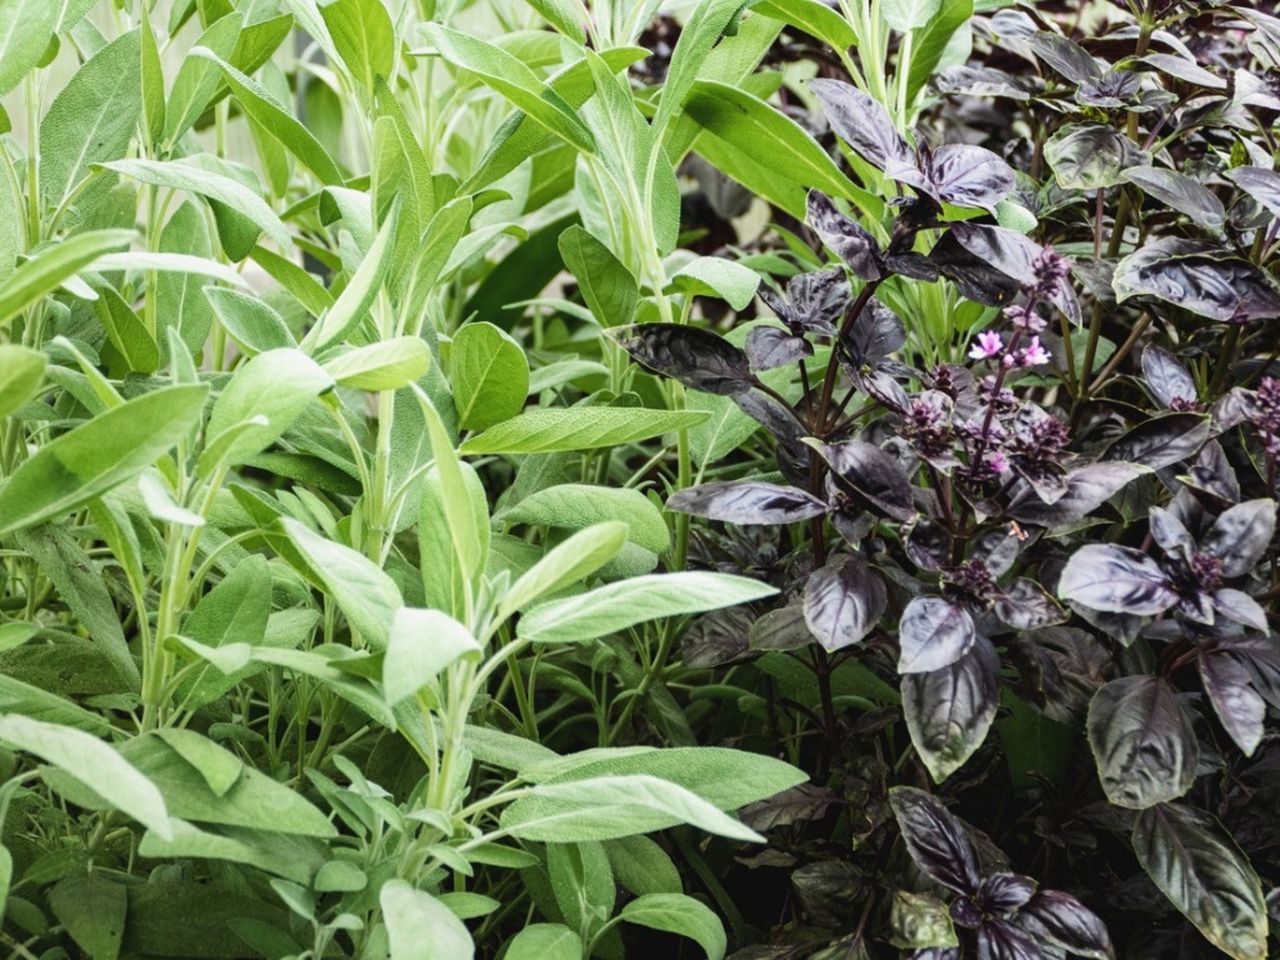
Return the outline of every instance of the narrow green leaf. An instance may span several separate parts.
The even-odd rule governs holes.
[[[221,70],[235,97],[246,113],[311,171],[325,185],[341,185],[344,179],[335,162],[321,143],[292,113],[254,80],[242,73],[211,50],[198,46],[191,51],[191,56],[202,57],[211,61]]]
[[[464,625],[441,611],[405,607],[397,611],[392,620],[389,639],[383,669],[383,686],[388,705],[393,706],[413,695],[455,661],[464,657],[478,659],[482,651],[476,639]]]
[[[316,581],[323,586],[364,641],[375,650],[384,650],[388,644],[394,613],[404,605],[399,589],[391,578],[372,562],[347,546],[333,542],[315,533],[296,520],[286,518],[281,520],[282,527],[292,543],[305,558]]]
[[[745,578],[724,574],[696,571],[642,576],[605,585],[583,594],[538,605],[523,616],[519,626],[521,636],[535,643],[573,643],[590,642],[643,622],[661,618],[704,612],[753,601],[777,593],[772,586]]]
[[[0,324],[6,323],[23,310],[57,288],[83,268],[93,263],[104,255],[127,247],[134,237],[133,231],[115,230],[103,230],[84,233],[41,249],[14,271],[7,279],[0,283]]]
[[[286,250],[291,244],[288,229],[262,197],[241,183],[200,163],[196,156],[168,161],[137,159],[115,161],[103,164],[104,167],[143,183],[190,192],[224,205],[243,217]]]
[[[59,12],[58,5],[50,0],[0,0],[0,97],[9,92],[39,63],[54,34]]]
[[[525,454],[594,449],[638,441],[692,427],[706,418],[706,413],[629,408],[576,407],[565,409],[536,409],[527,411],[467,440],[459,451],[465,455],[494,454]]]
[[[0,739],[20,749],[40,757],[91,790],[105,801],[167,839],[171,834],[169,815],[164,799],[154,783],[108,745],[95,737],[76,729],[12,714],[0,715]]]
[[[438,24],[424,24],[423,31],[426,38],[446,60],[455,66],[473,73],[531,118],[584,153],[595,153],[595,140],[571,106],[557,93],[540,80],[527,65],[506,51],[485,41]]]
[[[104,413],[47,444],[19,467],[0,492],[0,536],[59,516],[84,504],[151,465],[189,434],[200,418],[208,390],[206,385],[184,385],[164,388],[143,395]]]

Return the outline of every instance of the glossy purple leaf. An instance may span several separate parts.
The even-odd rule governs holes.
[[[800,522],[824,515],[830,509],[826,503],[802,489],[759,481],[746,480],[708,483],[677,492],[667,500],[667,509],[740,525],[768,525]]]
[[[962,823],[934,796],[916,788],[901,786],[889,790],[889,800],[907,849],[916,865],[931,878],[957,892],[967,896],[974,895],[981,884],[976,850]]]
[[[1108,447],[1106,455],[1109,459],[1141,464],[1155,470],[1173,466],[1194,457],[1210,437],[1211,425],[1209,417],[1191,413],[1168,413],[1152,417],[1134,427]]]
[[[716,334],[687,325],[672,323],[649,323],[617,328],[609,333],[639,364],[654,372],[678,381],[691,388],[714,394],[729,395],[743,393],[751,389],[754,379],[745,353]]]
[[[950,235],[978,261],[989,265],[1021,285],[1032,285],[1038,280],[1037,263],[1045,251],[1043,247],[1016,231],[994,225],[963,222],[951,225]],[[1056,285],[1050,297],[1055,306],[1075,325],[1081,322],[1080,306],[1070,283],[1064,280]]]
[[[1189,790],[1194,780],[1199,756],[1199,747],[1189,720],[1179,704],[1171,687],[1161,677],[1141,675],[1121,678],[1110,682],[1097,693],[1090,705],[1087,723],[1089,741],[1104,791],[1112,804],[1133,809],[1142,809],[1180,797]]]
[[[1039,584],[1028,578],[1017,578],[996,599],[994,608],[997,616],[1007,625],[1018,630],[1029,630],[1055,625],[1066,621],[1068,615]]]
[[[1269,632],[1269,623],[1264,609],[1254,598],[1240,590],[1231,588],[1222,588],[1213,592],[1211,598],[1212,605],[1217,614],[1235,622],[1262,632]]]
[[[1045,956],[1038,943],[1028,933],[1006,921],[1000,920],[988,920],[979,930],[977,936],[977,952],[978,960],[1045,960]]]
[[[1269,499],[1257,499],[1231,507],[1220,515],[1201,543],[1201,548],[1222,562],[1222,576],[1230,578],[1242,576],[1254,569],[1274,536],[1276,523],[1276,502]]]
[[[912,741],[935,782],[941,782],[962,766],[984,741],[996,714],[999,696],[999,659],[993,646],[985,637],[978,636],[968,654],[949,666],[933,672],[904,674],[900,683],[904,713]]]
[[[1011,517],[1024,523],[1053,528],[1078,522],[1090,514],[1130,483],[1150,469],[1136,464],[1110,461],[1085,465],[1067,472],[1067,491],[1052,504],[1045,504],[1028,491],[1029,496],[1021,499],[1010,508]]]
[[[1164,612],[1177,602],[1178,597],[1169,584],[1163,570],[1155,560],[1138,550],[1111,544],[1086,544],[1076,550],[1063,570],[1058,583],[1058,596],[1098,611],[1139,615],[1152,615]]]
[[[902,171],[895,178],[914,187],[935,200],[959,206],[991,210],[1012,191],[1015,182],[1013,170],[997,155],[982,147],[964,144],[948,144],[930,152],[922,152],[919,170]]]
[[[1018,874],[1001,872],[991,875],[984,880],[976,898],[983,910],[988,913],[1007,914],[1018,911],[1037,891],[1037,883],[1033,878]]]
[[[1133,850],[1145,871],[1176,907],[1190,920],[1211,943],[1236,960],[1262,960],[1269,956],[1267,907],[1259,877],[1231,836],[1211,814],[1180,804],[1163,804],[1143,811],[1137,818],[1132,835]]]
[[[786,330],[768,326],[758,326],[749,331],[745,345],[745,349],[751,369],[758,372],[772,369],[792,363],[813,354],[813,348],[804,338],[791,333]]]
[[[1161,237],[1150,241],[1118,264],[1113,277],[1113,286],[1120,303],[1134,296],[1150,296],[1213,320],[1237,323],[1280,317],[1280,291],[1260,268],[1226,250],[1205,243],[1173,237]]]
[[[1115,953],[1108,931],[1100,919],[1072,895],[1056,890],[1039,890],[1020,912],[1019,919],[1023,925],[1040,938],[1078,955],[1099,960],[1113,960]]]
[[[869,281],[881,278],[884,274],[884,267],[880,249],[874,238],[855,221],[838,210],[831,198],[817,190],[811,190],[808,195],[807,223],[815,230],[825,245],[842,259],[856,276]]]
[[[1173,409],[1184,409],[1195,402],[1197,398],[1195,381],[1182,363],[1166,350],[1154,344],[1147,347],[1142,353],[1142,367],[1146,384],[1153,394],[1165,407]]]
[[[804,593],[804,617],[811,633],[829,653],[861,642],[880,620],[886,610],[887,596],[883,580],[859,557],[844,556],[811,573],[806,582]]]
[[[862,157],[883,171],[898,166],[914,166],[914,158],[911,150],[881,103],[846,82],[824,79],[810,81],[809,87],[817,98],[832,129]]]
[[[972,617],[964,607],[939,597],[916,597],[907,605],[900,620],[898,637],[900,650],[898,668],[900,673],[924,673],[938,670],[957,661],[971,649],[977,635]]]
[[[849,440],[833,446],[822,446],[819,451],[836,477],[890,517],[905,522],[911,520],[916,515],[910,483],[901,465],[878,446],[858,440]]]
[[[1254,678],[1249,669],[1228,651],[1220,649],[1207,650],[1201,649],[1198,663],[1202,684],[1223,727],[1246,756],[1253,756],[1264,733],[1266,702],[1253,686]]]

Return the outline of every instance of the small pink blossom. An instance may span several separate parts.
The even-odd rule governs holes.
[[[1050,363],[1051,357],[1041,344],[1039,336],[1031,337],[1029,345],[1020,352],[1021,366],[1028,367]]]
[[[987,460],[987,466],[993,471],[998,474],[1002,474],[1007,472],[1011,469],[1008,462],[1003,452],[996,451],[988,455]]]
[[[1000,334],[993,332],[982,332],[978,336],[968,355],[971,359],[978,360],[987,359],[999,355],[1005,348]]]

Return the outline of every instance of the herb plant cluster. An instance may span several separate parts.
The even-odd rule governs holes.
[[[390,0],[0,0],[0,952],[27,960],[159,958],[925,960],[1262,960],[1280,953],[1280,554],[1276,534],[1280,471],[1280,17],[1238,0]]]

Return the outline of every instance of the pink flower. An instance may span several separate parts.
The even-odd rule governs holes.
[[[983,332],[978,335],[977,340],[971,348],[968,355],[971,359],[978,360],[987,359],[999,355],[1005,348],[1000,334],[993,332]]]
[[[987,460],[987,466],[993,471],[998,474],[1002,474],[1008,472],[1010,468],[1009,464],[1003,452],[996,451],[988,455]]]
[[[1031,337],[1029,346],[1020,351],[1020,361],[1022,366],[1029,367],[1050,363],[1051,357],[1041,344],[1039,336]]]

